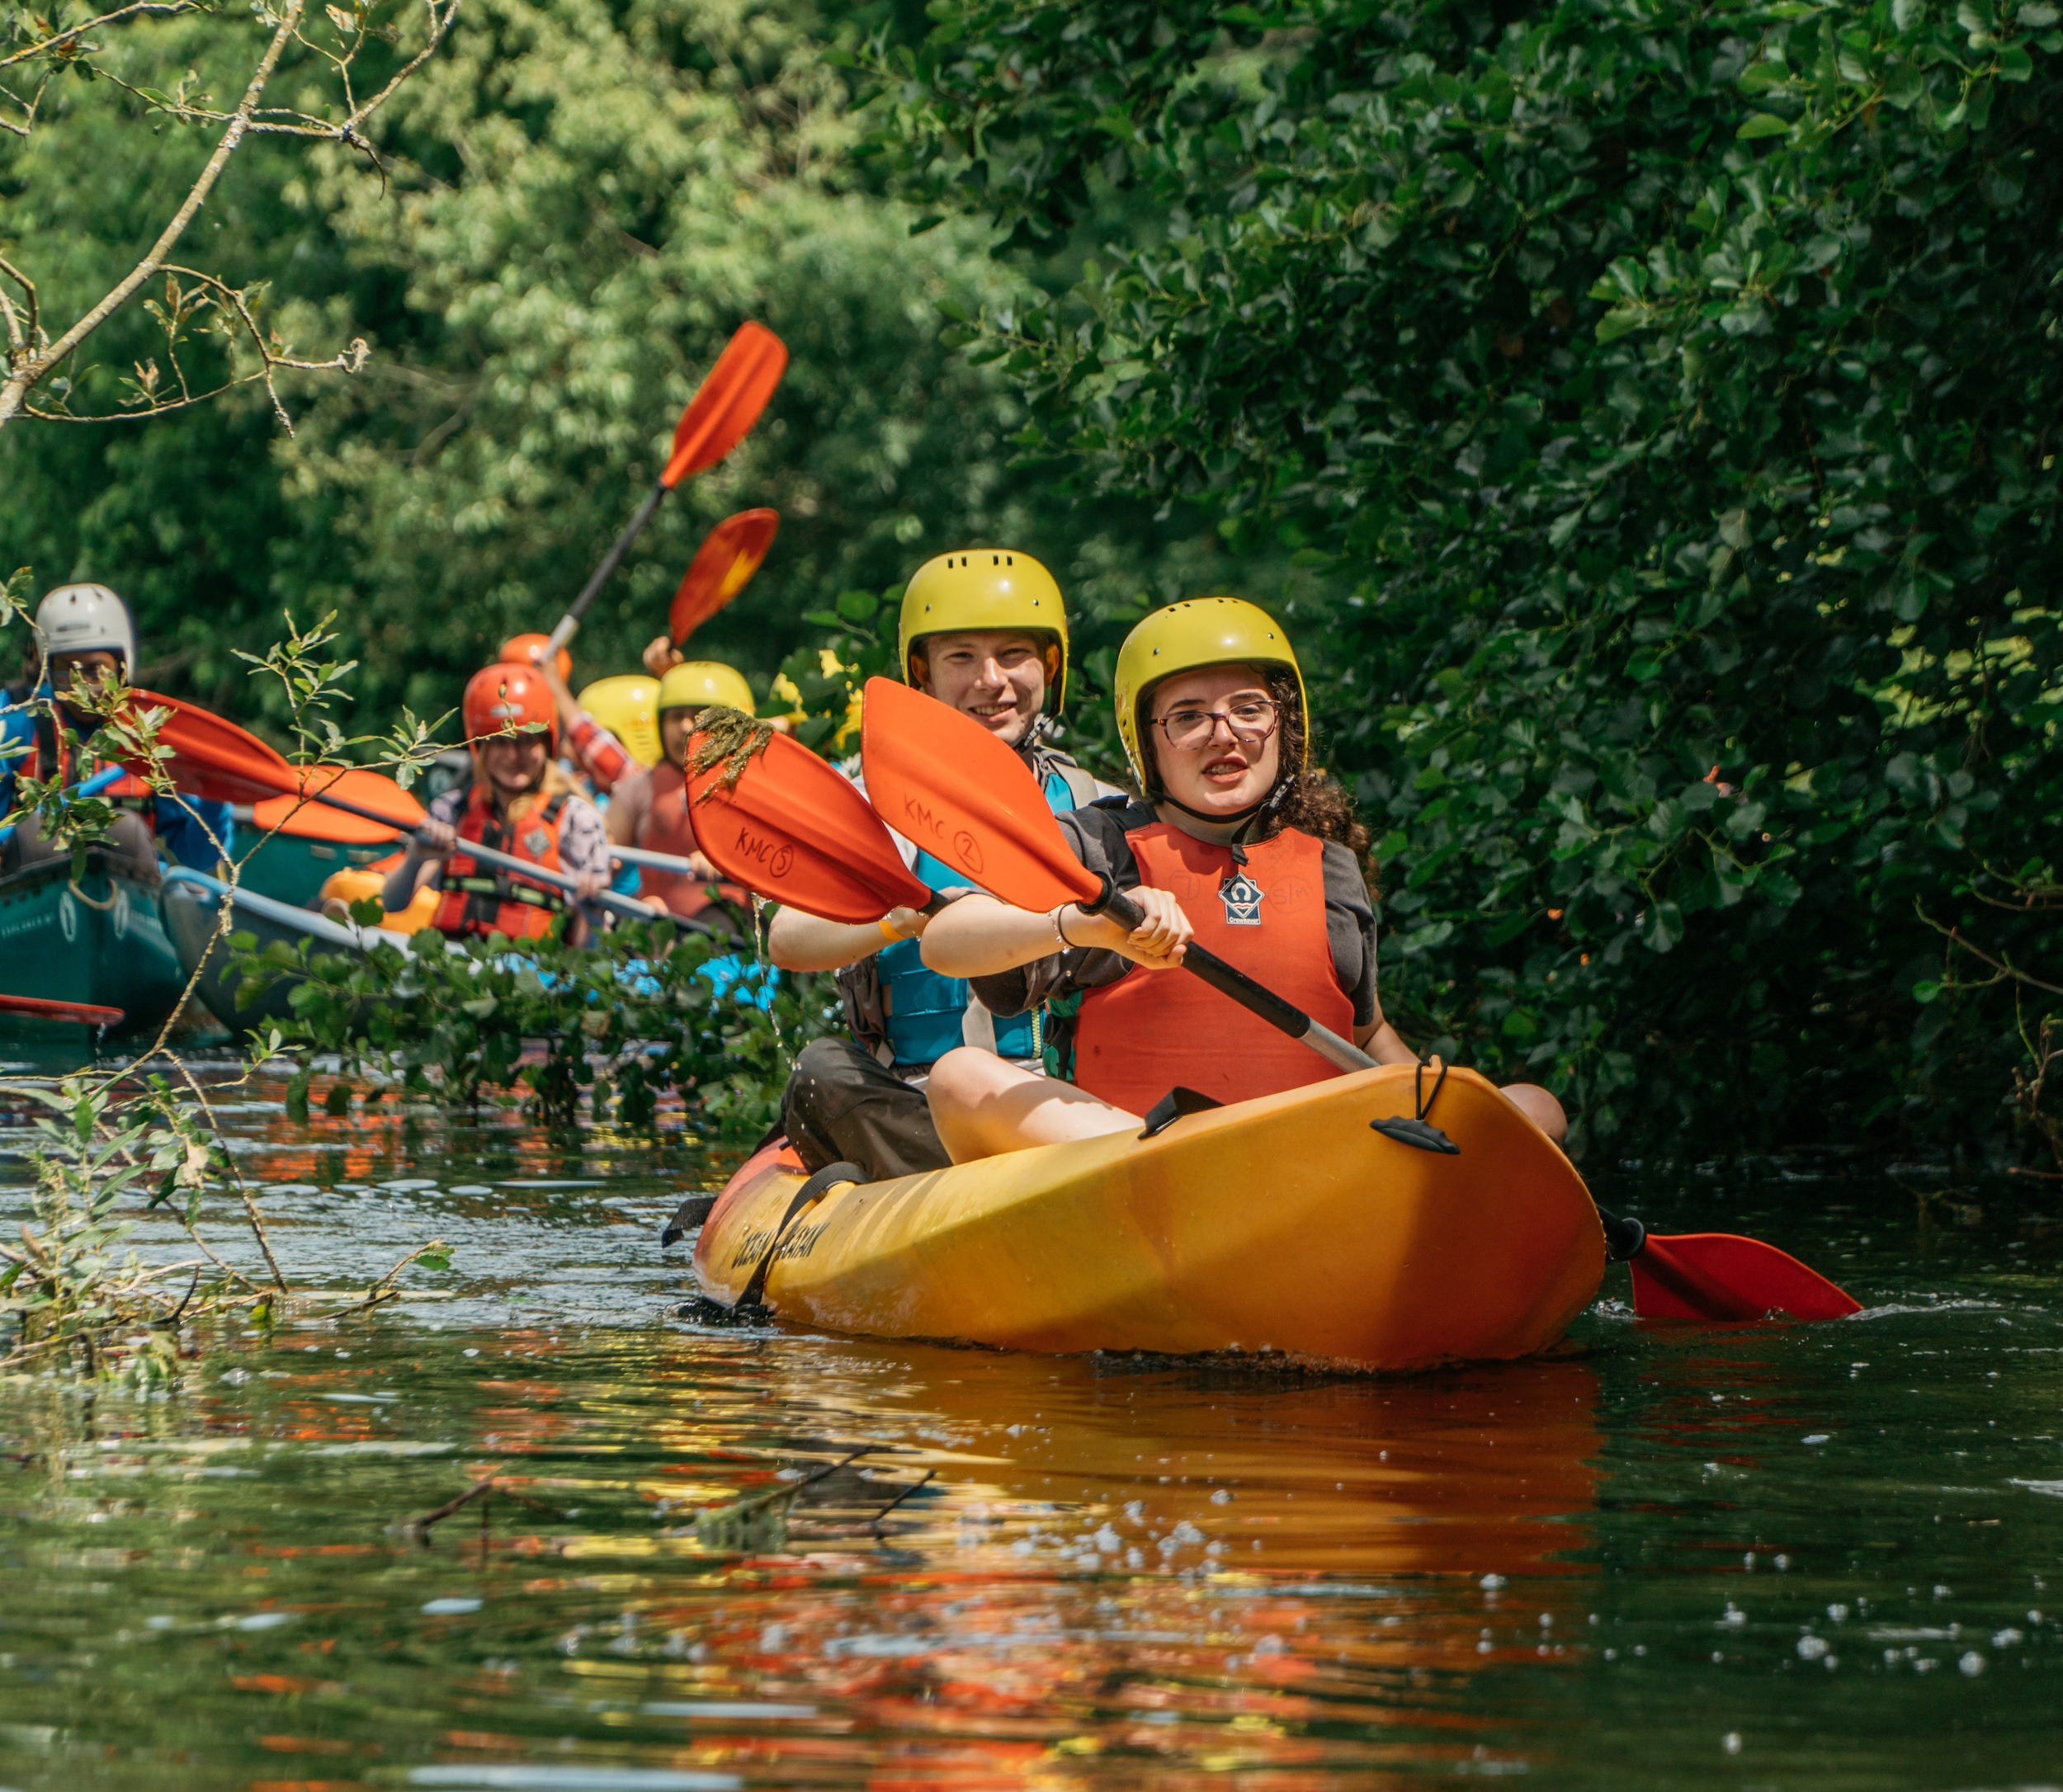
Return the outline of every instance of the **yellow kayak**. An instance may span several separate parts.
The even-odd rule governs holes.
[[[1600,1220],[1584,1184],[1561,1152],[1478,1074],[1452,1070],[1426,1117],[1458,1147],[1458,1155],[1424,1149],[1371,1129],[1371,1121],[1415,1116],[1414,1070],[1392,1065],[1186,1116],[1150,1139],[1131,1134],[1037,1148],[881,1183],[838,1183],[792,1213],[805,1173],[784,1148],[768,1148],[739,1168],[710,1214],[694,1252],[697,1276],[709,1299],[734,1307],[772,1250],[759,1298],[780,1318],[857,1334],[961,1341],[1035,1351],[1247,1352],[1377,1371],[1522,1356],[1551,1346],[1597,1292],[1607,1260]]]

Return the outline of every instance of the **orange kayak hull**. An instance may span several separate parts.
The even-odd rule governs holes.
[[[1606,1262],[1603,1232],[1590,1195],[1569,1160],[1488,1082],[1466,1069],[1452,1071],[1429,1118],[1461,1147],[1457,1156],[1420,1150],[1371,1129],[1371,1120],[1414,1114],[1412,1068],[1386,1067],[1183,1118],[1150,1141],[1130,1133],[1024,1151],[886,1182],[837,1186],[782,1227],[804,1172],[786,1150],[770,1148],[740,1167],[702,1227],[694,1258],[703,1290],[719,1304],[734,1305],[770,1248],[777,1250],[760,1297],[781,1318],[864,1335],[956,1340],[1034,1351],[1240,1352],[1384,1372],[1523,1356],[1550,1346],[1596,1294]]]

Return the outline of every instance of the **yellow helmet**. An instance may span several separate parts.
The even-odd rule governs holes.
[[[615,735],[640,764],[649,766],[658,762],[662,752],[657,720],[659,681],[645,675],[624,675],[602,679],[588,685],[576,698],[579,705]]]
[[[969,549],[935,557],[920,567],[905,587],[900,613],[898,664],[904,682],[914,684],[909,667],[913,648],[922,637],[940,633],[982,630],[1020,630],[1051,634],[1058,643],[1061,663],[1053,686],[1051,710],[1057,711],[1065,700],[1069,651],[1067,624],[1061,591],[1048,569],[1031,556],[1013,549]]]
[[[1149,771],[1139,724],[1139,709],[1153,686],[1175,673],[1220,664],[1237,663],[1286,667],[1296,678],[1303,728],[1303,764],[1309,761],[1308,702],[1301,668],[1286,635],[1267,613],[1253,604],[1227,596],[1180,601],[1152,613],[1134,628],[1119,650],[1115,674],[1115,701],[1119,729],[1131,766],[1143,790],[1147,787]]]
[[[661,714],[672,708],[717,705],[739,710],[748,715],[755,713],[758,704],[743,674],[722,663],[688,661],[670,668],[659,684],[656,710]]]

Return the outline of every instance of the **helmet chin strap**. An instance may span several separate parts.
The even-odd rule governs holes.
[[[1280,805],[1296,783],[1294,776],[1279,776],[1274,786],[1262,799],[1244,809],[1230,813],[1213,813],[1198,810],[1164,793],[1154,800],[1166,803],[1196,819],[1219,828],[1231,824],[1231,832],[1225,842],[1237,865],[1244,867],[1248,862],[1244,848],[1269,814]]]

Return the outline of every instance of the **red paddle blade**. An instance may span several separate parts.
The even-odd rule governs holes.
[[[176,699],[139,689],[133,692],[139,709],[167,709],[172,712],[158,731],[158,743],[169,753],[163,766],[179,790],[208,799],[253,804],[297,788],[298,772],[270,746],[234,724]],[[134,769],[144,770],[146,762],[139,757],[129,762]]]
[[[1032,770],[1013,748],[970,717],[907,686],[879,677],[869,680],[863,696],[862,754],[868,795],[890,826],[988,892],[1018,908],[1036,911],[1098,897],[1101,886],[1070,851]]]
[[[932,894],[904,865],[886,829],[860,791],[833,767],[788,737],[775,733],[729,790],[723,762],[689,779],[687,799],[701,848],[727,879],[767,898],[829,920],[859,923],[877,921],[896,906],[923,907]]]
[[[668,488],[724,458],[753,427],[781,379],[789,357],[784,344],[766,327],[749,321],[738,329],[687,407],[675,431],[671,455],[660,481]]]
[[[0,1012],[14,1013],[31,1017],[96,1026],[119,1026],[124,1020],[124,1010],[104,1006],[71,1002],[51,999],[0,993]]]
[[[353,843],[371,843],[390,840],[421,825],[427,813],[418,800],[389,778],[367,769],[327,766],[301,771],[302,788],[310,799],[321,793],[333,795],[393,818],[389,828],[321,803],[291,795],[272,797],[253,805],[253,822],[262,832],[277,831],[300,837]]]
[[[1636,1312],[1640,1318],[1750,1321],[1787,1318],[1805,1322],[1838,1318],[1861,1310],[1861,1304],[1835,1285],[1784,1252],[1754,1239],[1724,1233],[1663,1236],[1649,1234],[1641,1250],[1631,1260]]]
[[[726,606],[754,576],[772,543],[779,525],[779,513],[772,508],[755,508],[735,514],[717,525],[702,542],[673,599],[669,616],[670,634],[675,646],[683,645],[693,630]]]

